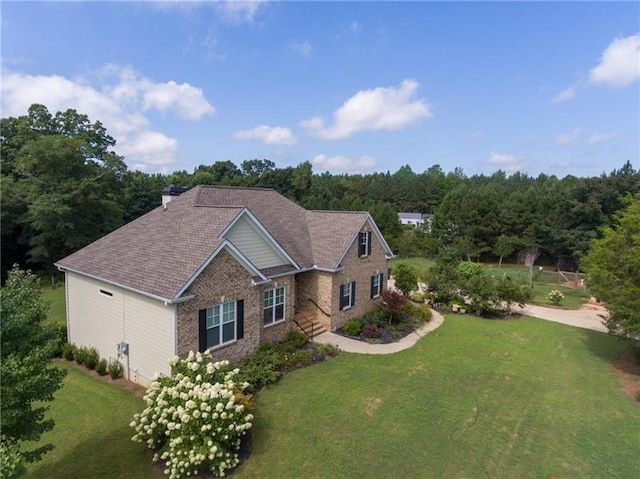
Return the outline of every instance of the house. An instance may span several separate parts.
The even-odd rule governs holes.
[[[340,327],[348,320],[366,313],[376,305],[386,282],[387,261],[393,254],[370,214],[363,212],[308,211],[270,189],[198,186],[181,194],[167,194],[161,206],[56,263],[65,274],[68,338],[75,345],[95,347],[103,358],[120,358],[129,380],[148,385],[155,372],[169,374],[167,360],[175,355],[184,356],[190,351],[210,350],[215,360],[238,360],[256,350],[261,342],[282,339],[290,330],[303,329],[310,335]]]
[[[427,223],[427,228],[430,228],[431,220],[432,222],[434,214],[428,214],[408,212],[398,212],[398,219],[402,225],[411,225],[417,227],[423,225],[421,224]]]

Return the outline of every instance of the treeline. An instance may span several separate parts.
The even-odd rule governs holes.
[[[608,225],[627,194],[640,191],[640,173],[628,162],[619,169],[594,178],[558,177],[541,174],[535,178],[519,173],[508,176],[503,172],[467,177],[460,168],[447,173],[437,164],[417,174],[407,164],[394,172],[354,175],[314,174],[311,163],[304,162],[295,167],[278,168],[272,161],[251,159],[238,166],[227,160],[199,166],[192,172],[180,171],[167,175],[130,171],[114,150],[115,142],[102,125],[73,110],[51,114],[43,105],[31,105],[27,115],[0,119],[2,168],[2,278],[14,263],[45,273],[52,273],[54,262],[159,205],[161,189],[169,185],[191,187],[201,184],[273,188],[307,209],[364,210],[370,211],[395,252],[400,255],[434,255],[444,246],[468,259],[517,258],[519,252],[536,250],[548,264],[560,261],[574,269],[602,226]],[[434,221],[424,228],[400,227],[397,217],[398,211],[435,213]]]

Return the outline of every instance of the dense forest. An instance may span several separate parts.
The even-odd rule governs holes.
[[[249,159],[239,166],[229,161],[214,161],[209,165],[199,165],[193,172],[179,171],[166,175],[129,171],[119,154],[114,140],[99,121],[91,122],[88,117],[73,110],[51,114],[43,105],[32,105],[26,116],[3,118],[0,122],[2,254],[2,279],[14,263],[48,275],[55,271],[54,262],[159,205],[161,189],[168,185],[191,187],[201,184],[273,188],[307,209],[366,210],[372,214],[394,251],[401,256],[434,255],[444,246],[464,258],[474,260],[518,260],[523,251],[537,251],[540,263],[558,265],[565,269],[577,269],[592,240],[600,235],[601,228],[611,224],[614,215],[624,204],[625,196],[640,192],[640,173],[628,161],[618,169],[592,178],[558,177],[542,174],[534,178],[521,173],[466,176],[459,167],[446,173],[437,163],[422,172],[415,172],[408,164],[392,172],[358,175],[339,175],[313,172],[311,163],[304,162],[295,167],[278,168],[270,159]],[[397,218],[398,211],[434,213],[433,222],[424,228],[402,227]]]

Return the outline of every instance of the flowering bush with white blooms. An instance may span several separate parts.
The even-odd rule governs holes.
[[[202,471],[210,471],[222,478],[226,471],[235,467],[239,461],[237,452],[240,446],[240,439],[252,426],[253,415],[249,413],[251,397],[243,392],[249,383],[235,384],[234,379],[239,369],[232,369],[228,361],[211,362],[211,354],[191,352],[186,359],[173,358],[169,361],[173,371],[170,377],[162,375],[155,378],[144,397],[147,406],[140,414],[136,414],[131,425],[136,432],[132,439],[137,442],[143,442],[156,451],[153,461],[163,460],[167,466],[164,471],[171,479],[194,475]]]
[[[548,293],[548,298],[551,303],[558,306],[565,297],[563,293],[561,291],[557,290],[552,290],[552,291]]]

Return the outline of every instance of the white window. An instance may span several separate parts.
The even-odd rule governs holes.
[[[355,301],[356,283],[352,282],[340,286],[340,298],[339,309],[342,310],[347,309],[355,305]]]
[[[223,303],[210,307],[206,308],[206,347],[209,348],[236,340],[236,303],[232,301]]]
[[[369,256],[371,255],[371,231],[367,232],[360,232],[358,236],[358,257]]]
[[[285,316],[285,299],[286,301],[285,287],[279,287],[264,292],[264,307],[263,318],[265,326],[279,322],[284,320]]]
[[[383,274],[379,273],[371,277],[371,292],[370,297],[371,299],[376,298],[381,295],[383,280]]]

